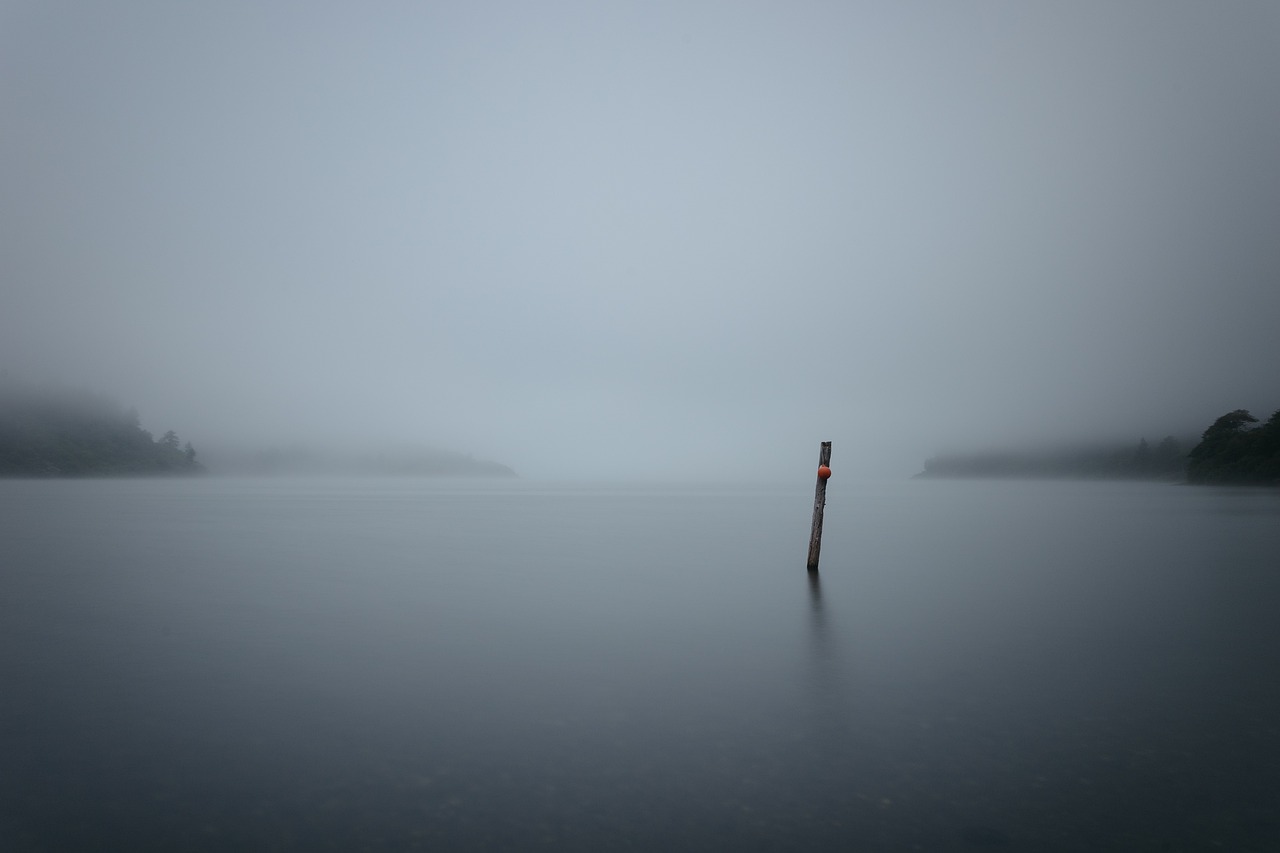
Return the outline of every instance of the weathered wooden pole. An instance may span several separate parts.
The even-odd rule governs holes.
[[[830,469],[831,441],[821,442],[819,463],[807,566],[809,571],[816,572],[818,568],[820,552],[827,479],[832,475]]]

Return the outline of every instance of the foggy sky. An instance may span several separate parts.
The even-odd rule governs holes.
[[[0,366],[27,379],[91,386],[140,409],[144,426],[202,444],[291,440],[422,442],[500,460],[528,476],[740,478],[812,471],[819,440],[833,440],[836,473],[908,475],[936,450],[1039,438],[1201,431],[1216,415],[1242,406],[1265,418],[1280,401],[1280,11],[1267,2],[586,3],[0,1]]]

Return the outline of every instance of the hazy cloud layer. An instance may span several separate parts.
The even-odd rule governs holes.
[[[1280,13],[1273,4],[1236,2],[874,3],[297,3],[32,2],[0,4],[0,366],[29,378],[92,385],[140,408],[145,425],[201,442],[359,439],[418,440],[500,460],[531,476],[768,476],[813,465],[819,439],[836,441],[836,469],[908,475],[934,450],[1031,436],[1132,435],[1201,428],[1227,409],[1280,407]]]

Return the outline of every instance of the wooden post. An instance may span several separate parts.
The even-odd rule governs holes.
[[[817,480],[807,567],[809,571],[816,572],[818,568],[821,543],[826,486],[831,454],[831,441],[821,442],[819,465],[819,472]]]

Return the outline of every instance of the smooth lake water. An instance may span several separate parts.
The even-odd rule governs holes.
[[[1080,482],[864,482],[831,480],[820,577],[804,571],[813,486],[575,486],[506,481],[235,479],[0,482],[0,850],[755,850],[1280,851],[1280,494],[1153,484]]]

